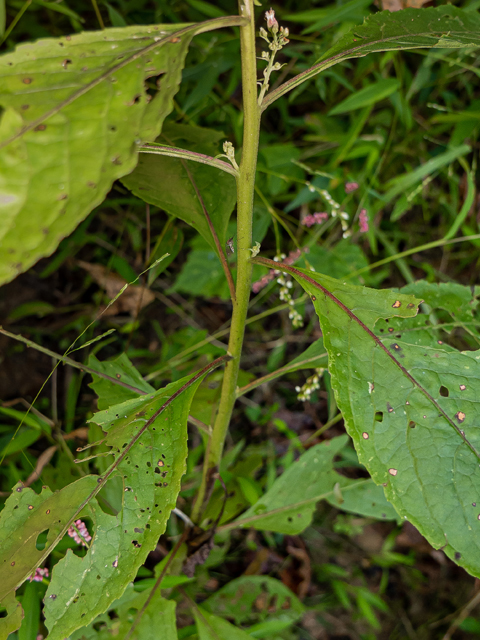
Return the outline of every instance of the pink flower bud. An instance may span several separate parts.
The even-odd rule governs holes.
[[[349,194],[355,191],[359,188],[359,184],[355,182],[347,182],[345,185],[345,193]]]
[[[275,17],[275,11],[271,8],[270,10],[265,12],[265,18],[267,22],[267,26],[269,30],[276,32],[278,31],[278,23]]]
[[[362,209],[359,215],[359,221],[360,233],[364,233],[368,232],[369,228],[369,218],[366,209]]]

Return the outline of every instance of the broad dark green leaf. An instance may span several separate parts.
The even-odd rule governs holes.
[[[359,456],[377,484],[383,484],[386,496],[403,519],[409,519],[435,548],[442,548],[448,556],[474,575],[480,576],[480,438],[477,427],[480,417],[480,351],[459,352],[439,341],[429,345],[417,344],[413,332],[401,333],[400,317],[412,317],[417,311],[419,300],[410,295],[351,286],[321,275],[289,267],[282,267],[295,277],[312,299],[319,318],[329,358],[329,369],[338,404]],[[389,319],[397,318],[394,333],[385,330]],[[268,267],[271,263],[262,258],[255,261]]]
[[[373,52],[422,48],[462,48],[480,45],[480,16],[475,11],[466,12],[451,5],[445,5],[440,7],[416,9],[411,8],[397,12],[381,11],[367,18],[362,25],[356,27],[337,41],[335,45],[325,53],[316,65],[296,76],[268,94],[262,104],[265,109],[278,98],[302,83],[334,65],[351,58],[361,57]]]
[[[158,25],[115,28],[23,44],[13,52],[0,57],[0,107],[3,111],[0,122],[0,214],[2,221],[0,229],[0,283],[7,282],[55,249],[61,239],[70,233],[89,212],[103,201],[114,180],[129,173],[137,164],[139,143],[154,140],[160,131],[164,118],[172,109],[189,43],[194,33],[239,23],[240,18],[222,18],[198,25]]]
[[[187,455],[187,419],[191,400],[199,383],[209,371],[220,363],[216,361],[199,373],[168,385],[161,390],[124,401],[94,415],[91,421],[99,425],[107,434],[105,444],[110,447],[116,461],[116,473],[122,479],[122,510],[115,517],[104,513],[94,501],[90,502],[87,514],[94,524],[93,528],[95,533],[88,552],[82,559],[70,552],[55,567],[45,600],[45,617],[50,640],[61,640],[105,611],[113,601],[120,597],[164,531],[171,511],[175,506]],[[104,388],[103,380],[95,385],[109,397],[112,389]],[[127,361],[121,362],[127,373],[133,378]],[[161,410],[148,428],[141,429]]]
[[[234,177],[212,166],[160,155],[142,153],[137,166],[133,172],[122,180],[126,187],[143,200],[164,210],[193,226],[216,252],[216,246],[201,203],[197,194],[198,190],[220,241],[221,245],[225,246],[228,221],[236,203],[236,185]],[[216,144],[223,135],[217,131],[184,125],[175,125],[169,124],[158,141],[164,144],[173,145],[211,156],[218,154],[219,150]]]
[[[202,603],[202,609],[210,613],[232,620],[236,626],[246,624],[263,621],[267,619],[276,619],[294,622],[304,614],[304,607],[297,597],[281,581],[265,576],[244,576],[232,580]]]

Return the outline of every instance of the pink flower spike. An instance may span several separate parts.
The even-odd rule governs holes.
[[[355,182],[347,182],[345,185],[345,193],[347,194],[351,193],[355,191],[359,188],[359,184]]]
[[[37,568],[34,575],[30,577],[30,582],[34,581],[37,582],[42,582],[44,577],[47,578],[49,577],[49,572],[48,568]]]
[[[88,532],[88,530],[84,522],[80,519],[74,522],[76,529],[72,526],[68,529],[67,533],[77,544],[81,544],[83,546],[87,546],[86,543],[90,542],[92,538]]]
[[[320,224],[324,221],[328,219],[328,213],[322,212],[317,212],[312,215],[308,215],[301,221],[304,226],[310,227],[316,224]]]
[[[366,209],[362,209],[359,215],[359,221],[360,233],[364,233],[368,232],[369,228],[369,218]]]

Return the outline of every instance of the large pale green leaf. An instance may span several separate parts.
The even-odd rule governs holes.
[[[261,107],[266,108],[278,98],[302,83],[328,68],[345,60],[364,56],[372,52],[421,48],[461,48],[480,45],[480,16],[475,12],[466,12],[451,5],[445,5],[440,7],[416,9],[411,8],[397,12],[381,11],[367,18],[362,25],[356,27],[337,41],[335,45],[324,54],[317,64],[288,81],[267,95]]]
[[[278,580],[267,576],[243,576],[229,582],[202,603],[202,609],[221,617],[233,620],[235,625],[246,624],[263,621],[267,619],[274,619],[295,622],[305,613],[303,605],[291,590]]]
[[[311,297],[320,320],[325,344],[329,355],[329,369],[338,404],[344,416],[347,428],[354,441],[360,460],[367,468],[375,482],[384,486],[386,496],[403,518],[411,521],[435,548],[443,548],[447,555],[474,575],[480,576],[480,437],[477,426],[480,418],[480,351],[459,352],[439,341],[424,345],[416,343],[413,332],[401,333],[401,322],[397,320],[394,334],[384,330],[390,318],[411,317],[416,313],[419,300],[410,295],[351,286],[318,274],[285,266],[284,270],[292,274]],[[269,267],[271,261],[263,259],[254,260]]]
[[[94,524],[94,536],[88,551],[82,559],[70,552],[55,566],[45,601],[45,617],[50,640],[61,640],[105,611],[113,601],[120,597],[164,531],[171,511],[175,506],[187,454],[187,419],[191,400],[199,383],[207,373],[221,363],[220,358],[198,373],[168,385],[161,390],[124,401],[94,415],[91,421],[99,425],[107,434],[105,444],[110,447],[115,459],[115,471],[122,480],[122,508],[116,516],[106,515],[93,500],[89,506],[89,516]]]
[[[222,246],[225,245],[228,221],[236,203],[236,185],[234,177],[212,166],[166,156],[142,153],[136,168],[132,173],[123,179],[123,183],[136,195],[151,204],[157,206],[193,226],[216,252],[217,249],[198,194],[198,190]],[[212,156],[220,153],[215,143],[221,138],[222,134],[216,131],[185,125],[168,125],[158,141]]]
[[[0,108],[3,112],[0,123],[0,283],[8,281],[54,250],[58,244],[92,209],[103,201],[114,180],[129,173],[136,166],[139,143],[154,140],[159,133],[164,119],[173,107],[173,98],[178,88],[189,43],[194,33],[237,23],[242,19],[234,17],[214,20],[198,25],[158,25],[115,28],[23,44],[13,52],[0,57]]]

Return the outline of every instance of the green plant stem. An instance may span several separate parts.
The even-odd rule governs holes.
[[[102,30],[106,28],[105,27],[97,2],[97,0],[90,0],[92,1],[92,5],[94,9],[97,19]]]
[[[236,299],[233,309],[228,351],[232,358],[226,365],[218,411],[206,452],[203,470],[202,481],[192,513],[192,520],[198,523],[205,502],[213,482],[212,476],[218,468],[222,454],[226,435],[236,398],[236,389],[251,287],[252,267],[250,260],[250,250],[252,243],[253,204],[260,121],[260,115],[257,103],[257,80],[254,15],[253,0],[239,0],[239,10],[242,17],[248,18],[248,23],[240,27],[244,122],[243,149],[237,184],[237,266]]]

